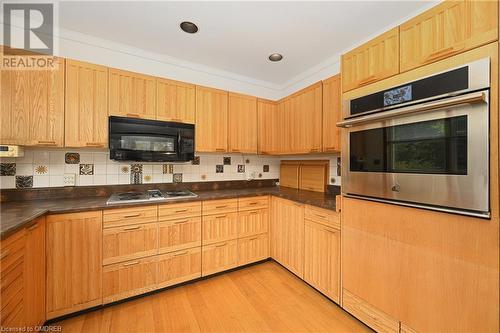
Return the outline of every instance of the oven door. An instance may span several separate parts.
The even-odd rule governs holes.
[[[406,205],[422,207],[484,217],[489,217],[489,123],[488,90],[416,105],[387,112],[345,121],[339,124],[347,129],[347,140],[343,140],[344,144],[342,152],[343,164],[342,190],[345,195],[358,196],[398,202]]]

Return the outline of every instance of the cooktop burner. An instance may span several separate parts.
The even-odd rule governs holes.
[[[114,194],[108,199],[107,204],[115,204],[137,202],[159,201],[164,200],[172,200],[184,198],[189,197],[196,197],[197,195],[190,191],[185,189],[179,190],[172,190],[163,192],[155,189],[156,190],[150,190],[143,192],[127,192]]]

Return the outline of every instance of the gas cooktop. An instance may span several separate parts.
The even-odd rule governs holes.
[[[114,194],[108,199],[107,203],[108,205],[125,203],[140,202],[160,201],[180,199],[190,197],[197,197],[196,194],[186,189],[180,190],[172,190],[166,191],[154,190],[150,190],[143,192],[127,192]]]

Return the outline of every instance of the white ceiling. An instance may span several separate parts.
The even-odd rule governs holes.
[[[90,2],[78,1],[59,2],[59,27],[151,52],[188,61],[276,85],[282,86],[321,63],[326,61],[407,17],[430,6],[428,1],[343,1],[321,2],[229,2],[99,1]],[[195,22],[199,27],[199,33],[192,35],[180,31],[179,23],[185,20]],[[273,52],[283,53],[284,59],[278,63],[270,63],[266,57]]]

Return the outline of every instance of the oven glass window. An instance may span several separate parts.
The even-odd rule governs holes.
[[[450,174],[463,175],[467,174],[467,116],[461,116],[387,127],[360,131],[350,133],[350,171],[367,172],[411,173],[426,174]]]
[[[175,150],[176,142],[177,138],[173,136],[154,136],[132,135],[123,135],[115,139],[113,139],[111,143],[113,149],[131,150],[138,151],[173,152],[174,154]]]

